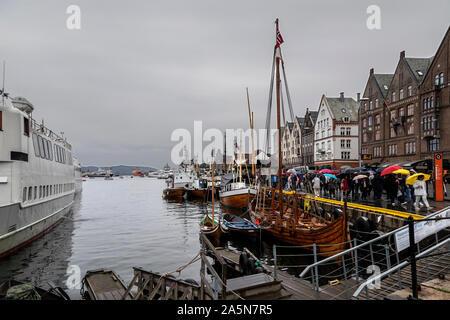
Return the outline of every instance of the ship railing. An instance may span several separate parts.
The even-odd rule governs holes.
[[[314,262],[304,268],[298,277],[310,281],[318,299],[320,292],[324,291],[324,287],[339,284],[345,285],[339,290],[334,290],[337,294],[327,299],[350,299],[358,296],[364,288],[368,299],[373,299],[381,296],[389,291],[393,291],[393,288],[384,288],[380,290],[380,285],[378,281],[396,273],[394,282],[397,290],[401,290],[410,281],[400,271],[409,264],[410,255],[408,249],[398,251],[394,239],[396,233],[407,229],[409,225],[406,225],[365,242],[354,237],[350,248],[320,260],[316,256]],[[416,242],[414,246],[419,258],[436,249],[449,241],[450,235],[445,229]],[[438,276],[437,271],[432,271],[430,267],[439,262],[440,256],[435,259],[424,259],[424,271],[427,279]],[[442,214],[450,209],[448,207],[430,215],[425,219],[439,219]],[[417,223],[424,220],[411,220]],[[274,255],[281,256],[275,251]]]
[[[70,150],[72,150],[72,148],[70,144],[63,138],[42,124],[39,124],[35,119],[31,119],[31,128],[35,131],[41,133],[50,138],[63,144]]]

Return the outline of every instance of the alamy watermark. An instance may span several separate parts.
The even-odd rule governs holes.
[[[81,28],[81,8],[77,5],[69,5],[66,10],[66,14],[68,14],[69,15],[66,21],[66,25],[67,29],[72,30],[80,30]]]
[[[369,15],[366,21],[366,25],[369,30],[380,30],[381,28],[381,10],[379,6],[377,5],[371,5],[367,7],[366,13],[369,14]]]
[[[269,139],[269,145],[276,146],[277,133],[278,129],[272,129],[268,130],[264,129],[226,129],[223,131],[216,128],[210,128],[203,130],[203,121],[194,121],[194,129],[192,134],[188,129],[182,128],[175,129],[171,135],[171,141],[177,143],[172,147],[171,154],[171,161],[175,164],[181,164],[183,161],[193,159],[198,163],[207,163],[211,162],[213,153],[215,163],[220,164],[224,163],[229,164],[233,163],[235,159],[244,154],[251,154],[252,143],[253,149],[262,151],[262,157],[269,157],[265,150],[266,140]],[[255,162],[250,156],[248,163],[256,163],[258,159],[255,156]]]

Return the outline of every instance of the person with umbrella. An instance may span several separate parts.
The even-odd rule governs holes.
[[[376,200],[380,200],[382,196],[383,188],[383,180],[380,175],[381,174],[376,174],[374,178],[373,179],[374,198]]]
[[[341,184],[342,198],[344,198],[347,199],[348,195],[349,186],[348,183],[348,179],[346,175],[342,180]],[[343,200],[345,199],[341,199]]]
[[[419,203],[421,199],[426,206],[428,211],[431,207],[428,202],[427,199],[427,195],[426,186],[424,178],[426,176],[422,175],[419,175],[413,185],[415,197],[415,207],[416,211],[420,210]]]

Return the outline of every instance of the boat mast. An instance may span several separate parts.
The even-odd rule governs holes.
[[[276,59],[276,87],[277,109],[277,119],[278,141],[278,178],[279,200],[279,204],[280,216],[283,216],[283,207],[282,178],[282,163],[281,140],[281,130],[280,126],[281,122],[280,115],[280,86],[281,82],[280,75],[279,64],[281,57],[276,54],[275,61]],[[277,42],[278,24],[278,17],[275,22],[276,26],[276,51],[277,49],[279,54],[280,48]]]
[[[211,171],[212,177],[212,215],[213,227],[214,225],[214,156],[212,159]]]
[[[255,171],[256,167],[255,169],[256,164],[255,164],[254,145],[254,140],[253,121],[253,112],[251,112],[250,105],[249,97],[248,88],[246,88],[247,96],[248,108],[250,125],[252,144],[252,175],[255,182],[255,176],[254,178]]]
[[[240,140],[239,157],[239,181],[241,184],[242,180],[242,130],[240,133]]]

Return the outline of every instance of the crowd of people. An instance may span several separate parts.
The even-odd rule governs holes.
[[[415,210],[419,210],[422,203],[427,209],[431,209],[427,199],[427,185],[425,181],[425,175],[419,175],[416,181],[412,184],[406,184],[407,176],[405,175],[392,173],[383,176],[379,173],[372,171],[348,173],[349,174],[341,173],[337,175],[327,175],[315,172],[301,173],[289,170],[282,178],[282,186],[284,190],[295,190],[309,192],[313,192],[316,197],[325,197],[342,201],[346,198],[348,201],[381,200],[384,192],[386,194],[386,198],[393,207],[401,206],[406,209],[408,204],[414,204]],[[272,179],[272,187],[278,187],[278,178],[273,176]]]

